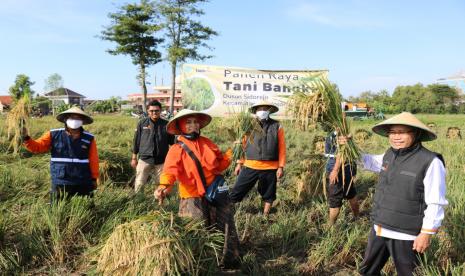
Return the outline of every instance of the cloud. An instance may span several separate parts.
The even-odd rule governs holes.
[[[332,4],[327,2],[315,3],[304,2],[300,1],[300,2],[295,3],[286,10],[286,15],[290,18],[297,20],[304,21],[337,28],[369,28],[367,29],[385,27],[385,24],[379,18],[375,19],[372,12],[369,12],[370,8],[357,1],[352,1],[344,4],[337,2],[340,4]]]

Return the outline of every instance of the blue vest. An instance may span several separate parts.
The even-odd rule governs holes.
[[[88,132],[82,131],[79,139],[73,140],[66,132],[64,128],[51,130],[51,157],[50,168],[52,185],[92,185],[92,181],[89,163],[89,151],[91,142],[94,138],[94,136]]]

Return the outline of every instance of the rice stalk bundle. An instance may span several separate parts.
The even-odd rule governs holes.
[[[224,238],[222,234],[208,229],[202,221],[177,217],[171,212],[157,211],[116,227],[113,232],[103,246],[98,257],[97,270],[105,275],[198,275],[207,272],[217,266],[217,257],[220,253],[222,242]]]
[[[13,148],[13,153],[17,154],[19,150],[22,143],[22,132],[23,128],[27,128],[29,125],[29,116],[31,111],[30,98],[28,94],[25,94],[22,98],[17,101],[14,106],[8,114],[6,119],[8,138],[10,141],[9,149]]]
[[[297,127],[306,130],[309,124],[314,124],[319,123],[335,131],[342,136],[350,136],[350,125],[346,118],[341,105],[342,99],[335,85],[331,84],[326,78],[317,76],[311,76],[301,80],[304,85],[311,88],[311,92],[298,92],[291,96],[288,102],[288,111],[292,116],[292,120]],[[338,144],[338,156],[342,164],[354,164],[360,157],[360,150],[351,138],[347,143],[342,145]],[[345,178],[344,173],[342,169],[343,179]]]
[[[244,139],[248,139],[249,143],[253,143],[253,139],[254,135],[260,135],[264,132],[258,120],[247,110],[243,108],[243,110],[232,117],[232,123],[231,121],[232,129],[232,133],[233,137],[236,142],[233,148],[232,163],[235,164],[239,160],[243,158],[245,154]],[[235,167],[231,166],[228,171],[230,173]]]
[[[315,154],[308,158],[301,161],[300,164],[302,171],[298,177],[297,184],[297,201],[301,202],[309,198],[325,193],[324,182],[324,169],[326,162],[325,158],[321,155]]]
[[[322,156],[325,152],[325,137],[318,135],[314,137],[312,143],[312,152],[316,154],[321,154]]]

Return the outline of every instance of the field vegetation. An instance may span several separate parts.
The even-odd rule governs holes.
[[[117,115],[100,115],[94,117],[95,123],[85,128],[95,134],[100,157],[101,177],[98,189],[93,199],[79,198],[49,207],[50,176],[49,171],[49,154],[31,155],[22,148],[19,155],[13,155],[9,149],[4,116],[0,118],[0,275],[68,275],[72,273],[93,275],[135,273],[145,275],[154,270],[153,264],[159,262],[157,273],[171,275],[186,273],[208,275],[217,275],[215,251],[218,247],[218,233],[204,233],[194,224],[176,218],[178,198],[172,195],[161,208],[153,198],[154,185],[149,185],[142,194],[134,195],[128,183],[134,173],[129,164],[133,132],[137,122],[133,118]],[[284,177],[279,183],[277,200],[268,219],[261,216],[262,206],[258,195],[254,190],[246,200],[237,206],[235,218],[242,249],[243,260],[241,270],[243,275],[355,275],[364,253],[370,222],[368,217],[377,176],[371,173],[360,171],[355,184],[360,197],[362,217],[354,221],[347,205],[343,207],[337,224],[330,229],[327,225],[327,208],[320,178],[322,161],[318,154],[320,147],[316,144],[324,133],[318,129],[303,131],[294,128],[287,122],[283,122],[286,134],[288,159]],[[449,201],[443,226],[425,255],[418,275],[465,275],[465,186],[465,142],[460,139],[447,139],[446,135],[449,127],[465,128],[465,115],[418,115],[425,123],[433,123],[439,139],[425,144],[429,149],[443,153],[447,167],[447,197]],[[352,132],[365,133],[356,139],[362,152],[381,153],[388,147],[387,140],[377,135],[371,135],[371,128],[377,121],[368,120],[352,122]],[[217,142],[223,150],[234,145],[228,134],[229,120],[216,119],[201,133]],[[50,128],[63,127],[53,117],[47,116],[39,119],[32,119],[30,133],[35,139]],[[394,275],[394,266],[390,262],[383,271],[388,275]],[[156,252],[150,246],[156,246],[156,240],[163,242],[164,247]],[[134,252],[135,244],[145,244],[146,251]],[[234,183],[234,177],[229,175],[230,186]]]

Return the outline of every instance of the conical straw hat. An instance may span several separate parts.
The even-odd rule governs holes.
[[[269,113],[274,113],[278,111],[280,109],[275,105],[267,101],[261,101],[251,106],[249,110],[251,113],[255,113],[256,109],[261,106],[265,106],[270,107],[269,111],[271,112]]]
[[[181,118],[189,116],[196,116],[199,121],[200,126],[200,130],[206,126],[211,122],[212,118],[211,116],[205,113],[187,109],[183,109],[174,116],[168,123],[166,127],[167,128],[167,132],[174,135],[178,135],[182,134],[180,129],[178,128],[177,121]]]
[[[56,119],[61,122],[65,123],[67,118],[70,116],[68,115],[75,114],[80,115],[83,119],[83,123],[84,125],[93,123],[93,119],[81,109],[78,107],[71,107],[71,108],[57,115]]]
[[[403,112],[397,115],[382,122],[376,125],[372,129],[372,131],[380,135],[388,137],[388,131],[392,125],[404,125],[418,129],[421,131],[420,141],[431,141],[437,138],[436,134],[412,114],[409,112]]]

